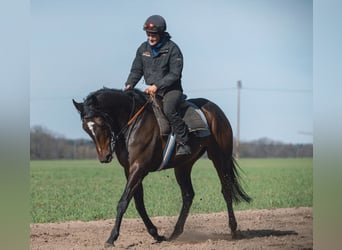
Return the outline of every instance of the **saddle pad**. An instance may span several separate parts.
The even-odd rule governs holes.
[[[188,128],[190,133],[194,133],[197,137],[204,137],[210,135],[210,131],[209,131],[207,122],[203,113],[195,104],[190,102],[184,99],[180,105],[179,113],[182,118],[186,124]],[[158,124],[160,128],[160,134],[163,136],[167,136],[171,131],[169,123],[163,112],[161,108],[161,100],[154,98],[152,105]]]

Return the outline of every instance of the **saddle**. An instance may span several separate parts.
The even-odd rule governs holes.
[[[184,121],[188,128],[189,132],[193,134],[198,137],[205,137],[210,135],[210,131],[205,116],[201,110],[193,103],[189,100],[186,100],[186,96],[184,95],[179,106],[179,110],[178,111],[181,117]],[[161,136],[166,136],[170,134],[171,128],[168,120],[163,112],[162,107],[162,101],[160,97],[156,96],[153,99],[152,104],[153,110],[157,120],[160,130]]]

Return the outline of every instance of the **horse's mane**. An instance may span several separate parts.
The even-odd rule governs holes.
[[[129,90],[125,92],[126,94],[131,96],[135,98],[137,101],[142,103],[146,102],[147,98],[147,95],[145,93],[138,89],[129,89]]]
[[[87,104],[93,104],[95,98],[97,99],[98,96],[102,94],[110,94],[122,96],[126,95],[131,96],[137,99],[142,101],[146,101],[146,96],[141,90],[137,89],[132,89],[125,91],[118,89],[103,87],[103,88],[90,93],[84,100],[84,103]]]
[[[86,115],[94,115],[94,113],[102,113],[101,108],[102,110],[101,100],[100,96],[104,96],[109,95],[111,100],[116,100],[119,102],[124,98],[132,98],[134,99],[136,103],[144,103],[146,100],[146,96],[141,90],[137,89],[132,89],[125,91],[118,89],[103,87],[103,88],[92,92],[85,98],[83,103],[84,109],[85,110],[81,113],[82,117]]]

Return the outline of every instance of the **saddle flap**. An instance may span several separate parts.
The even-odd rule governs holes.
[[[207,122],[205,117],[201,110],[194,104],[184,99],[183,98],[179,107],[179,113],[182,118],[186,124],[188,128],[190,133],[195,132],[197,136],[202,137],[210,135],[210,131],[209,131]],[[153,100],[152,105],[160,130],[160,135],[164,136],[168,135],[171,131],[169,123],[166,117],[163,112],[162,107],[162,100],[156,96]]]

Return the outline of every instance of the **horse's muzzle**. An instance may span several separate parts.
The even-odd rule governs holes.
[[[112,154],[107,154],[104,158],[100,158],[99,161],[102,163],[110,163],[111,162],[113,158]]]

